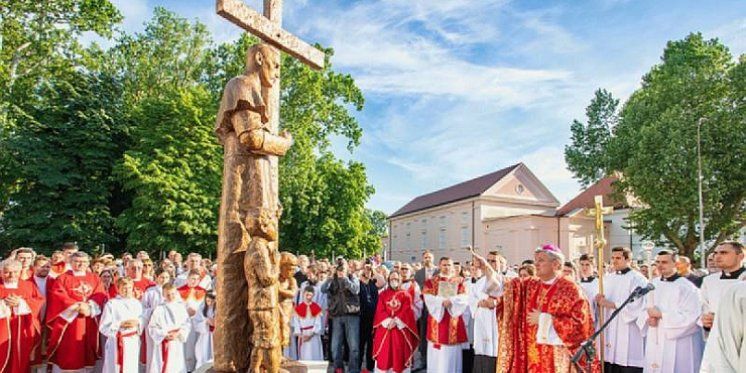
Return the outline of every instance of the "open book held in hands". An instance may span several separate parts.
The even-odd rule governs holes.
[[[457,295],[457,286],[459,285],[453,282],[445,281],[438,281],[438,296],[445,298],[453,297]]]

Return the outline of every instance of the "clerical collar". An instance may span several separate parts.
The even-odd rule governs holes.
[[[584,283],[588,283],[593,282],[596,278],[596,276],[594,275],[591,276],[586,278],[581,278],[581,282]]]
[[[86,276],[87,271],[73,271],[73,275],[77,277],[82,277]]]
[[[627,267],[621,270],[616,271],[615,273],[619,275],[624,275],[631,271],[631,268],[629,267]]]
[[[724,271],[721,272],[720,280],[721,279],[735,279],[739,278],[744,271],[746,271],[746,267],[741,266],[738,270],[728,273]]]
[[[675,273],[675,274],[669,277],[665,277],[661,276],[661,281],[668,282],[673,282],[677,280],[677,279],[681,277],[678,273]]]

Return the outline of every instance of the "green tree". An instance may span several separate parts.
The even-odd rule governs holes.
[[[744,57],[736,64],[725,46],[716,40],[704,40],[701,34],[692,34],[683,40],[669,42],[663,53],[662,61],[643,77],[642,87],[633,93],[622,109],[619,124],[615,127],[612,140],[608,145],[608,156],[611,170],[622,171],[623,177],[618,185],[620,193],[631,193],[644,205],[632,211],[630,218],[637,231],[647,238],[676,247],[682,254],[692,256],[699,242],[698,223],[697,166],[697,126],[701,123],[701,135],[705,229],[705,240],[716,243],[735,233],[744,226],[744,200],[746,189],[742,181],[746,175],[744,144],[746,140],[746,123],[744,113]]]
[[[190,88],[165,88],[158,96],[144,99],[133,114],[133,120],[139,124],[134,130],[133,137],[139,140],[124,155],[123,161],[117,169],[117,176],[123,183],[125,190],[133,194],[132,204],[117,218],[117,226],[127,235],[127,247],[155,252],[162,250],[198,251],[207,254],[214,251],[217,222],[216,214],[219,203],[221,173],[221,150],[212,133],[214,99],[202,86]]]
[[[603,89],[598,89],[586,110],[587,121],[585,124],[575,119],[571,125],[571,143],[565,147],[565,159],[569,169],[584,188],[593,184],[605,176],[608,170],[606,147],[611,137],[611,132],[618,120],[617,111],[619,100],[614,98],[611,93]]]
[[[40,104],[39,100],[46,99],[38,94],[45,82],[63,79],[68,72],[80,66],[80,46],[77,39],[85,32],[90,32],[106,37],[111,36],[114,25],[122,19],[121,14],[108,0],[51,0],[45,1],[23,0],[0,0],[0,215],[8,205],[8,201],[24,181],[20,179],[22,164],[9,150],[12,146],[8,143],[15,134],[17,124],[35,120],[28,111]]]
[[[10,246],[29,245],[46,251],[66,240],[77,240],[87,249],[101,243],[110,245],[116,242],[109,205],[112,187],[111,170],[123,151],[117,143],[123,130],[116,120],[121,114],[121,88],[116,79],[87,72],[77,72],[66,77],[51,79],[39,92],[38,106],[27,110],[28,116],[19,122],[13,134],[5,143],[9,152],[19,164],[18,181],[0,224],[4,242]]]

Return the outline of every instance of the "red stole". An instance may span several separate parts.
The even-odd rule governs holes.
[[[414,353],[418,346],[419,340],[414,311],[412,307],[413,301],[409,291],[386,288],[379,296],[373,323],[374,331],[373,350],[373,357],[380,369],[385,370],[391,369],[396,372],[401,372],[411,366]],[[399,320],[406,326],[400,330],[398,326],[388,329],[382,325],[383,321],[389,318]]]
[[[21,296],[31,310],[31,314],[17,315],[13,313],[8,317],[0,320],[0,371],[12,373],[24,373],[29,372],[32,360],[38,360],[36,355],[40,352],[38,348],[41,342],[41,327],[39,319],[39,313],[45,299],[40,295],[36,287],[31,281],[19,280],[18,284],[16,289],[9,289],[0,283],[0,298],[3,299],[11,295]]]
[[[101,308],[107,299],[107,295],[97,275],[89,272],[82,276],[75,276],[71,270],[57,277],[48,291],[48,302],[46,322],[49,328],[48,349],[49,362],[57,365],[63,370],[75,370],[93,366],[100,355],[98,324],[97,317],[86,317],[79,315],[70,323],[61,317],[63,312],[76,303],[80,302],[93,301]]]
[[[570,358],[577,350],[582,342],[593,334],[593,323],[589,304],[578,285],[561,275],[553,284],[548,285],[536,278],[506,280],[504,292],[496,310],[498,316],[499,334],[498,371],[509,371],[539,373],[552,373],[569,371],[571,364]],[[552,324],[560,339],[564,342],[564,346],[553,346],[536,343],[537,326],[528,324],[528,314],[535,309],[552,315]],[[593,365],[595,373],[600,370],[599,361],[595,360]],[[581,359],[581,365],[585,367],[585,362]]]
[[[307,304],[305,302],[298,304],[295,308],[295,312],[299,318],[314,317],[318,316],[322,310],[318,304],[314,302]]]
[[[116,333],[117,353],[117,364],[119,367],[119,372],[121,373],[123,372],[124,352],[124,338],[132,337],[133,336],[137,336],[138,332],[136,331],[131,331],[124,334],[120,331]],[[142,359],[141,360],[142,363]]]
[[[462,317],[453,317],[446,310],[442,319],[439,323],[429,315],[427,321],[427,340],[435,344],[436,349],[442,344],[449,345],[465,343],[468,339],[464,322]],[[457,294],[465,294],[466,290],[461,279],[457,278],[446,279],[437,275],[436,277],[426,280],[422,292],[424,294],[437,295],[438,289],[438,283],[441,281],[447,281],[457,283]]]
[[[183,301],[186,302],[192,301],[193,302],[203,302],[206,294],[206,290],[198,286],[191,288],[187,285],[185,285],[178,288],[178,292],[179,292]]]

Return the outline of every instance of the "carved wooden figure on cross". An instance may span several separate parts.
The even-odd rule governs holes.
[[[279,265],[278,230],[281,211],[278,193],[278,157],[284,155],[292,144],[292,136],[285,132],[279,133],[280,73],[280,49],[315,69],[323,68],[325,54],[281,28],[282,2],[278,0],[264,0],[263,15],[250,8],[241,0],[216,0],[216,11],[220,15],[263,41],[251,47],[247,54],[245,72],[226,83],[217,117],[215,131],[224,149],[223,185],[218,227],[217,262],[219,269],[215,282],[216,304],[213,371],[230,372],[243,371],[275,373],[279,371],[283,340],[279,323]]]

